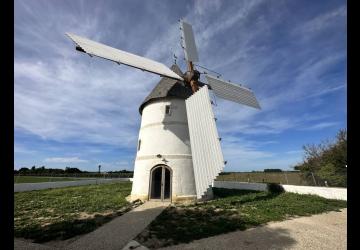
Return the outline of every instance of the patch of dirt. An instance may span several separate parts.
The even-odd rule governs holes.
[[[45,227],[52,224],[53,223],[46,222],[48,223],[43,223],[42,222],[41,227]]]
[[[166,243],[168,243],[170,245],[171,245],[169,240],[162,240],[158,239],[155,235],[151,234],[150,233],[148,229],[145,229],[142,233],[135,238],[136,241],[150,249],[156,249],[161,248],[167,245]]]
[[[33,219],[40,221],[49,220],[53,218],[54,217],[38,217]]]
[[[83,220],[91,218],[94,218],[95,214],[96,213],[91,214],[84,212],[80,212],[78,215],[78,219]]]

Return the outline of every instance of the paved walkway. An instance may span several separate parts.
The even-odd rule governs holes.
[[[18,239],[14,239],[14,250],[52,250],[56,248],[40,244],[33,243],[23,240]]]
[[[66,249],[72,249],[77,250],[82,249],[93,250],[117,250],[121,249],[147,227],[170,203],[154,202],[149,201],[129,212],[111,221],[103,226],[79,239],[66,247]]]
[[[342,212],[331,212],[309,217],[302,217],[280,222],[274,222],[264,226],[254,228],[244,231],[238,231],[226,234],[198,240],[188,244],[183,244],[165,248],[161,248],[161,250],[182,250],[197,249],[195,250],[212,249],[216,250],[225,249],[311,249],[313,250],[320,249],[347,249],[347,209],[342,209]]]
[[[36,183],[24,183],[14,184],[14,192],[30,191],[34,190],[38,190],[54,188],[59,188],[73,186],[78,186],[94,184],[109,183],[113,182],[130,181],[131,178],[114,178],[110,179],[92,179],[73,181],[46,182]]]

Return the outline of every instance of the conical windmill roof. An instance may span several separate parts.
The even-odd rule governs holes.
[[[142,111],[145,106],[149,103],[155,100],[164,98],[169,97],[177,97],[182,99],[186,99],[192,95],[192,90],[184,85],[184,82],[177,80],[171,79],[166,77],[162,77],[158,84],[157,84],[151,92],[145,99],[140,106],[139,109],[140,114],[142,114]],[[183,75],[183,74],[180,69],[176,64],[175,64],[170,67],[172,71],[181,76]]]

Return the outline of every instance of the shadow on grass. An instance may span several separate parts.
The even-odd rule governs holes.
[[[249,190],[226,189],[220,188],[213,188],[214,199],[218,199],[231,198],[230,205],[240,204],[244,204],[252,202],[256,202],[270,200],[275,198],[283,192],[268,192]]]
[[[223,198],[235,196],[240,196],[250,194],[256,194],[261,193],[261,191],[249,190],[228,189],[227,189],[221,188],[212,187],[213,193],[215,198]]]
[[[214,236],[221,235],[239,230],[243,231],[251,227],[260,226],[262,222],[250,217],[239,217],[237,211],[226,210],[218,211],[211,209],[207,209],[203,210],[199,209],[189,210],[183,210],[178,208],[170,207],[157,217],[156,221],[151,223],[149,229],[137,236],[136,240],[151,249],[155,249],[168,246],[193,242],[193,241]],[[266,233],[273,238],[281,238],[276,231],[268,232]],[[290,238],[285,236],[287,242],[291,243],[295,242]]]
[[[176,246],[174,249],[292,249],[297,242],[290,234],[289,230],[281,228],[276,228],[260,227],[255,230],[240,231],[236,231],[226,234],[217,235],[210,238],[205,238],[193,241],[188,245],[188,243],[182,243]],[[151,244],[147,245],[149,249],[157,249],[162,247],[165,245],[157,245],[154,241],[151,246]],[[169,241],[167,245],[171,245]]]
[[[266,201],[274,198],[280,194],[278,193],[261,192],[259,191],[213,188],[215,200],[188,206],[169,207],[165,210],[149,225],[148,230],[146,230],[137,237],[137,240],[144,243],[148,248],[154,248],[191,242],[191,241],[227,233],[239,230],[244,230],[248,228],[258,226],[265,221],[249,216],[241,216],[237,210],[232,208],[246,203]],[[154,241],[154,238],[158,239],[161,243]]]
[[[170,207],[157,217],[155,221],[150,224],[150,230],[139,238],[142,242],[146,242],[149,239],[154,237],[158,239],[166,241],[163,246],[165,246],[182,243],[187,243],[194,240],[212,236],[229,232],[239,229],[244,231],[246,227],[243,220],[233,216],[235,213],[231,211],[216,211],[212,209],[195,209],[193,210]]]

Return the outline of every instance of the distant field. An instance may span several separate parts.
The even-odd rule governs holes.
[[[89,179],[87,178],[80,178],[62,177],[52,177],[40,176],[42,177],[34,176],[14,176],[14,183],[31,183],[48,182],[67,181],[73,181],[81,179]]]
[[[307,183],[306,181],[302,180],[300,173],[296,172],[274,172],[270,173],[260,172],[239,173],[233,172],[225,172],[218,176],[216,180],[221,181],[228,181],[251,182],[267,182],[284,184],[299,185],[314,185],[311,183]]]

